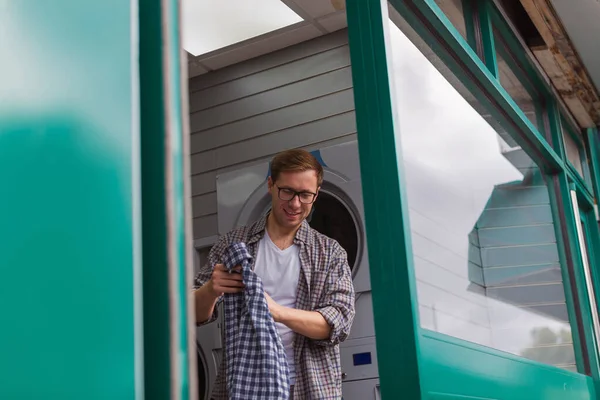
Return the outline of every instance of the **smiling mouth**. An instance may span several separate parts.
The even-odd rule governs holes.
[[[284,209],[284,211],[287,215],[292,216],[296,216],[300,214],[299,212],[297,213],[288,212],[288,211]]]

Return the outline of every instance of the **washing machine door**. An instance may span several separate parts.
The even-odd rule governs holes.
[[[307,220],[312,228],[329,237],[334,239],[346,250],[348,258],[348,262],[354,274],[359,258],[359,250],[362,244],[362,240],[360,223],[354,215],[348,205],[340,198],[334,194],[323,190],[319,195],[313,206],[313,211]]]
[[[197,354],[198,384],[198,388],[199,400],[203,400],[208,398],[207,393],[208,381],[206,359],[204,355],[202,349],[198,344],[197,349]]]
[[[366,247],[362,214],[356,205],[355,201],[360,193],[360,186],[350,182],[343,185],[337,185],[325,180],[313,207],[312,213],[308,216],[307,221],[312,228],[327,236],[336,240],[347,252],[348,262],[351,269],[356,293],[370,290],[366,252]],[[256,190],[257,199],[250,198],[247,204],[253,204],[243,209],[237,220],[238,225],[250,223],[268,214],[271,208],[270,198],[267,194],[257,195],[261,193],[266,193],[266,185],[263,190]]]
[[[222,303],[219,307],[219,317],[217,320],[205,325],[196,328],[197,355],[198,359],[198,372],[199,400],[208,400],[214,386],[217,374],[222,358],[223,353],[222,338],[223,323],[222,322],[223,314]]]

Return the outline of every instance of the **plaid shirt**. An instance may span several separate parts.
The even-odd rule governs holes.
[[[295,335],[294,347],[296,370],[296,379],[294,387],[294,400],[313,400],[342,399],[341,386],[342,382],[339,345],[349,334],[355,313],[354,303],[355,295],[350,269],[345,251],[338,242],[319,233],[304,220],[294,239],[294,243],[300,246],[300,260],[301,268],[297,291],[296,308],[321,313],[331,327],[330,337],[324,340],[314,340],[302,335]],[[265,234],[266,216],[252,225],[235,229],[221,237],[210,251],[208,262],[197,275],[194,288],[198,288],[210,279],[213,264],[222,263],[228,246],[233,243],[246,242],[251,256],[255,259],[259,242]],[[212,396],[216,400],[227,400],[225,380],[225,361],[220,366]],[[207,323],[217,319],[216,311]]]
[[[225,327],[227,389],[231,400],[269,399],[278,400],[287,400],[289,396],[289,371],[285,351],[266,301],[262,281],[251,269],[252,257],[244,243],[234,243],[229,246],[224,256],[224,263],[229,272],[238,265],[242,266],[243,280],[245,284],[244,292],[224,295]]]

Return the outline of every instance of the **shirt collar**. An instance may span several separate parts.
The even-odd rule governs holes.
[[[248,244],[252,244],[259,241],[263,237],[266,228],[267,214],[261,218],[250,227],[249,235]],[[304,244],[310,244],[311,237],[310,233],[311,229],[307,221],[303,220],[301,225],[296,234],[294,239],[294,243],[297,244],[303,243]]]

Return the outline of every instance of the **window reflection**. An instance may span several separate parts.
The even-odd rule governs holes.
[[[541,99],[534,99],[526,87],[520,80],[515,72],[516,67],[515,62],[512,58],[499,33],[494,28],[494,41],[496,53],[496,57],[498,68],[498,78],[500,83],[531,122],[540,132],[544,132],[543,126],[540,124],[541,116],[541,111],[538,104]]]
[[[394,82],[399,121],[399,135],[402,147],[421,324],[425,328],[558,367],[575,370],[575,360],[548,191],[539,168],[505,132],[494,130],[485,111],[410,28],[402,22],[402,29],[418,44],[421,51],[390,21]],[[394,21],[402,21],[396,14],[391,14]]]
[[[466,41],[467,39],[467,31],[465,19],[464,14],[463,4],[463,0],[435,0],[435,2],[443,12],[457,30]]]

